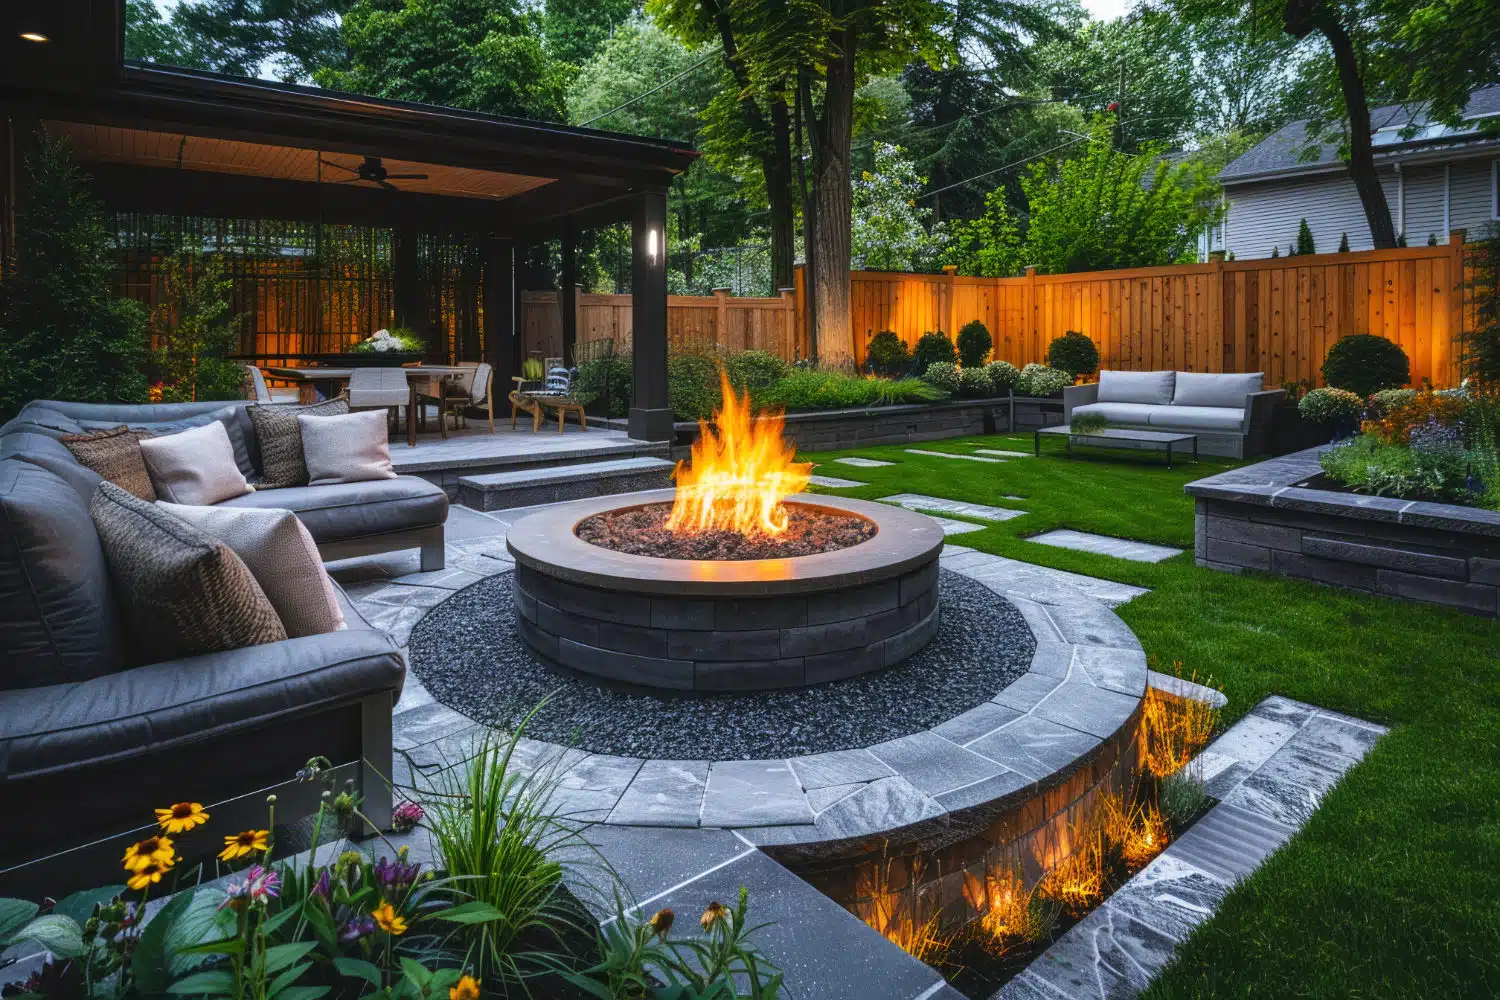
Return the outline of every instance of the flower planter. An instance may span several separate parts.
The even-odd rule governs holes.
[[[1310,423],[1302,418],[1296,402],[1280,402],[1273,408],[1269,450],[1272,455],[1279,456],[1326,444],[1332,439],[1333,434],[1330,428]]]
[[[328,367],[398,367],[423,361],[425,356],[420,352],[389,352],[364,351],[321,354],[314,357],[318,364]]]

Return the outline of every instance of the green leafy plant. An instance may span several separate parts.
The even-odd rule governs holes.
[[[1412,402],[1418,395],[1418,390],[1410,388],[1382,389],[1372,394],[1367,401],[1370,416],[1375,419],[1383,418],[1393,411]]]
[[[529,381],[542,381],[545,376],[545,367],[541,358],[529,357],[523,361],[521,371],[522,377]]]
[[[245,366],[225,358],[237,345],[241,324],[231,314],[230,293],[233,285],[219,257],[188,249],[163,261],[159,301],[151,312],[149,324],[154,343],[153,364],[157,374],[151,390],[152,399],[167,402],[240,399],[245,397]]]
[[[1070,373],[1031,362],[1023,368],[1018,376],[1015,388],[1017,394],[1038,397],[1051,397],[1060,394],[1062,390],[1073,383],[1074,379]]]
[[[984,370],[993,383],[997,395],[1003,395],[1009,392],[1016,386],[1020,373],[1016,367],[1007,361],[997,360],[986,365]]]
[[[1467,248],[1466,271],[1469,296],[1473,304],[1472,328],[1464,338],[1462,361],[1464,373],[1470,378],[1485,383],[1500,383],[1500,225],[1490,227],[1487,235]]]
[[[801,368],[793,370],[771,387],[757,394],[752,394],[752,401],[757,407],[801,411],[926,402],[945,398],[945,393],[917,379],[888,379],[855,376],[838,371],[813,368]]]
[[[931,364],[926,367],[921,377],[923,381],[947,393],[957,393],[960,388],[960,371],[956,365],[947,361],[939,361]]]
[[[961,369],[958,374],[958,395],[965,398],[984,398],[993,396],[995,391],[993,382],[983,368],[974,367]]]
[[[1424,448],[1400,444],[1385,444],[1369,434],[1349,439],[1320,456],[1320,464],[1329,477],[1357,491],[1379,496],[1444,501],[1471,501],[1475,498],[1467,485],[1469,467],[1468,454],[1461,445]]]
[[[623,417],[628,413],[631,397],[633,377],[632,360],[629,354],[607,354],[581,362],[573,386],[574,398],[587,407],[597,407],[598,411],[609,417]]]
[[[1380,390],[1405,386],[1411,381],[1409,361],[1404,351],[1394,342],[1372,334],[1357,334],[1340,338],[1328,351],[1321,370],[1325,385],[1348,390],[1363,399]]]
[[[913,363],[917,371],[925,372],[930,365],[937,363],[957,364],[957,353],[952,340],[942,331],[924,333],[918,340],[913,353]]]
[[[956,345],[961,367],[979,369],[984,365],[992,350],[993,340],[985,324],[976,319],[965,324],[958,333]]]
[[[1300,221],[1295,248],[1295,255],[1311,255],[1316,253],[1315,241],[1307,220],[1304,216]]]
[[[1070,428],[1074,434],[1095,434],[1107,427],[1108,421],[1102,414],[1092,413],[1074,415],[1070,421]]]
[[[1053,340],[1049,346],[1048,359],[1049,366],[1053,369],[1069,373],[1074,376],[1087,375],[1098,370],[1100,358],[1098,350],[1092,340],[1085,335],[1076,331],[1067,331],[1064,335]]]
[[[1341,388],[1321,387],[1307,392],[1298,403],[1298,412],[1305,421],[1322,426],[1335,427],[1356,426],[1364,409],[1364,398],[1355,393]]]
[[[64,142],[40,135],[34,152],[24,160],[25,182],[15,219],[15,249],[0,285],[0,418],[7,417],[31,399],[43,396],[64,400],[142,403],[148,400],[146,310],[143,304],[114,295],[114,249],[102,206],[93,193],[88,175],[76,165]]]
[[[789,366],[779,355],[759,350],[749,350],[729,355],[723,361],[723,367],[733,387],[740,392],[763,390],[769,387],[785,376],[789,370]]]
[[[368,338],[363,339],[348,347],[344,353],[368,354],[377,353],[419,354],[425,350],[425,342],[408,327],[393,327],[389,329],[378,330]]]
[[[873,374],[885,377],[897,377],[907,372],[912,362],[911,351],[894,331],[885,330],[877,333],[871,338],[866,348],[866,365]]]
[[[721,401],[718,359],[706,353],[685,351],[674,352],[669,356],[667,370],[668,397],[678,420],[698,420],[710,417]]]

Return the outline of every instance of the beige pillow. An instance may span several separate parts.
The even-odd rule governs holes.
[[[392,466],[388,441],[387,410],[371,410],[336,416],[314,416],[303,414],[298,416],[305,462],[311,486],[397,478]]]
[[[341,396],[325,402],[303,406],[292,404],[256,404],[247,408],[254,426],[260,451],[262,476],[259,489],[267,489],[308,485],[308,471],[305,464],[298,419],[301,414],[312,413],[329,415],[349,413],[347,397]]]
[[[143,439],[139,445],[158,499],[178,504],[209,505],[253,492],[236,462],[233,447],[224,425],[217,420],[204,425],[167,436]]]
[[[161,501],[156,505],[230,547],[249,568],[277,612],[290,638],[336,631],[345,627],[344,614],[309,531],[291,511],[271,508],[185,506]]]
[[[152,437],[150,432],[134,430],[122,425],[112,429],[89,433],[63,435],[60,439],[80,464],[141,499],[152,502],[157,498],[138,441]]]

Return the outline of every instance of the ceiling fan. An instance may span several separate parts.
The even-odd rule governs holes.
[[[424,173],[390,174],[383,165],[381,158],[373,156],[365,156],[355,169],[333,161],[322,161],[326,164],[354,175],[334,183],[346,183],[371,182],[392,191],[400,190],[390,180],[427,179],[428,175]]]

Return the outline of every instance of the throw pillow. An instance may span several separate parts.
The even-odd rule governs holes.
[[[261,456],[262,479],[258,486],[262,489],[290,487],[307,485],[308,480],[298,416],[303,414],[331,416],[349,413],[347,399],[341,396],[336,399],[306,406],[295,404],[258,404],[248,407],[255,430]]]
[[[324,485],[396,478],[392,465],[388,441],[387,414],[386,410],[372,410],[336,416],[299,415],[298,420],[310,485]]]
[[[134,430],[122,425],[109,430],[90,433],[65,435],[59,439],[81,464],[142,500],[155,501],[156,494],[144,459],[140,442],[151,437],[149,432]]]
[[[313,538],[295,514],[288,510],[178,505],[159,500],[157,506],[228,545],[244,561],[277,612],[290,638],[336,631],[346,626],[342,610]]]
[[[280,641],[288,635],[272,604],[244,562],[229,547],[186,522],[108,482],[102,482],[89,506],[126,624],[135,639],[135,654],[139,662],[158,662]]]
[[[140,449],[158,497],[173,503],[199,505],[212,505],[253,491],[235,461],[234,451],[224,424],[215,421],[179,433],[141,441]]]

